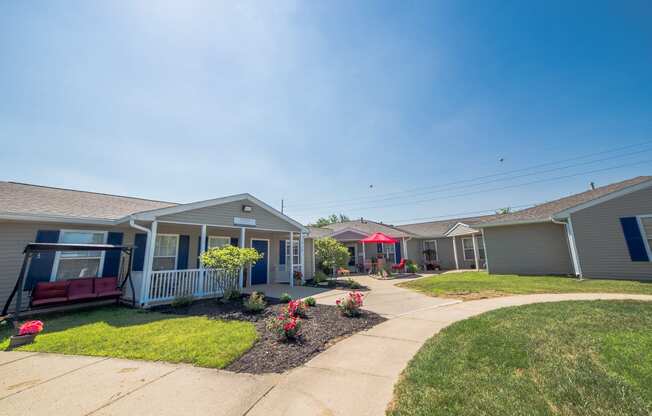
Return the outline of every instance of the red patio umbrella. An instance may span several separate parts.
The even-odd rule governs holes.
[[[388,236],[381,232],[377,232],[359,241],[363,243],[376,243],[393,244],[398,242],[398,240],[396,240]]]

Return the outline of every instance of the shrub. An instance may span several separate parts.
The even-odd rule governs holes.
[[[343,315],[350,317],[355,317],[360,316],[361,312],[361,308],[363,305],[363,294],[359,292],[349,292],[345,298],[336,300],[336,304],[339,309]]]
[[[171,302],[171,306],[174,308],[181,308],[189,306],[193,301],[193,297],[189,295],[185,295],[183,296],[179,296],[175,297],[173,301]]]
[[[350,254],[346,246],[331,237],[326,237],[315,240],[314,243],[315,254],[320,260],[324,266],[329,268],[334,271],[339,267],[343,267],[347,265],[350,259]]]
[[[262,259],[262,255],[252,248],[241,248],[229,245],[221,247],[209,249],[200,255],[201,262],[208,268],[221,270],[225,270],[232,275],[237,273],[242,268],[254,265],[258,260]]]
[[[345,283],[351,289],[356,290],[361,288],[362,286],[356,280],[349,278],[348,278]]]
[[[222,300],[224,302],[229,302],[238,300],[241,298],[241,294],[238,288],[234,287],[230,287],[230,288],[225,289]]]
[[[265,297],[263,293],[259,292],[252,292],[248,298],[243,301],[243,305],[246,311],[252,313],[260,313],[265,309],[266,305]]]
[[[411,260],[406,260],[406,271],[409,273],[417,273],[418,271],[418,266]]]
[[[304,301],[300,300],[294,300],[289,302],[286,310],[288,314],[292,317],[298,317],[305,318],[307,315],[307,306]]]
[[[293,300],[291,295],[287,293],[284,293],[280,296],[279,301],[282,303],[287,303]]]
[[[305,299],[305,304],[310,307],[315,307],[316,305],[316,301],[313,297],[309,297]]]
[[[317,284],[324,282],[328,280],[328,276],[322,271],[317,271],[315,274],[314,279],[314,283]]]
[[[286,313],[282,313],[276,317],[268,320],[267,325],[268,330],[275,332],[283,339],[296,339],[300,334],[302,323],[300,318],[291,316]]]

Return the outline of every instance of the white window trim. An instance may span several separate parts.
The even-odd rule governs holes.
[[[209,243],[211,238],[219,238],[228,239],[227,245],[230,245],[232,237],[221,235],[209,235],[207,238],[206,246],[206,250],[208,250],[210,247]]]
[[[156,238],[160,236],[171,236],[176,237],[176,248],[174,256],[175,260],[174,264],[174,268],[171,270],[177,270],[178,268],[178,261],[179,243],[180,235],[178,234],[157,233]],[[153,267],[154,261],[157,257],[162,258],[166,258],[171,257],[173,256],[157,256],[155,255],[156,245],[156,239],[153,239],[155,240],[155,244],[154,249],[152,255],[152,269]],[[157,270],[160,271],[164,271],[162,270]]]
[[[423,248],[422,253],[423,259],[424,261],[428,261],[425,254],[424,255],[423,251],[425,251],[426,243],[433,242],[434,242],[435,250],[435,256],[434,261],[438,262],[439,261],[438,252],[438,243],[436,239],[431,239],[429,240],[425,240],[424,239],[422,248]]]
[[[461,240],[463,256],[464,257],[464,261],[475,261],[475,253],[471,258],[467,258],[466,253],[467,255],[467,250],[471,250],[466,248],[465,249],[464,242],[466,240],[470,240],[472,245],[473,245],[473,237],[463,237],[459,240]]]
[[[648,257],[648,261],[652,263],[652,248],[650,242],[652,239],[652,235],[648,235],[643,224],[643,219],[652,218],[652,214],[645,215],[640,215],[636,217],[638,222],[639,228],[643,236],[644,243],[647,251]]]
[[[59,232],[58,242],[62,244],[62,238],[65,232],[75,232],[86,233],[103,234],[103,240],[102,244],[106,244],[108,236],[108,231],[96,230],[74,229],[60,229]],[[57,280],[56,279],[61,258],[61,251],[57,251],[55,254],[55,258],[52,269],[50,279],[51,283]],[[104,266],[105,256],[106,251],[100,251],[100,262],[98,270],[98,277],[102,275]]]

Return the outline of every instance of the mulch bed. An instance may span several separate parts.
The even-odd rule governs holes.
[[[269,331],[266,327],[266,321],[279,315],[286,304],[279,304],[275,299],[267,299],[268,305],[265,310],[259,314],[251,314],[244,311],[241,302],[237,301],[226,303],[214,300],[198,301],[189,306],[178,308],[166,307],[156,308],[161,312],[182,315],[204,315],[216,319],[250,321],[255,325],[259,334],[259,339],[249,351],[228,366],[227,370],[257,374],[264,373],[280,373],[299,366],[310,360],[314,356],[342,338],[372,327],[386,320],[379,315],[368,311],[363,311],[361,317],[349,318],[342,316],[336,306],[318,305],[308,308],[308,316],[303,321],[301,335],[296,341],[281,341],[276,333]]]

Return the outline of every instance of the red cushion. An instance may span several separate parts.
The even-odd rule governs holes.
[[[76,279],[71,279],[69,282],[68,293],[68,297],[71,298],[75,297],[75,298],[93,296],[94,278],[78,278]]]
[[[105,298],[121,296],[122,294],[123,293],[119,290],[112,290],[114,291],[102,292],[97,294],[97,298]]]
[[[40,306],[52,304],[66,303],[69,299],[66,297],[54,297],[52,298],[33,300],[31,301],[32,306]]]
[[[99,295],[103,295],[107,293],[112,293],[116,291],[118,286],[116,277],[109,277],[105,278],[95,278],[95,292]]]
[[[36,300],[54,298],[63,298],[67,297],[69,281],[59,281],[57,282],[38,282],[35,287],[32,293],[32,301]]]
[[[98,295],[95,293],[78,293],[80,294],[70,295],[66,298],[70,301],[78,301],[83,300],[96,299]]]

